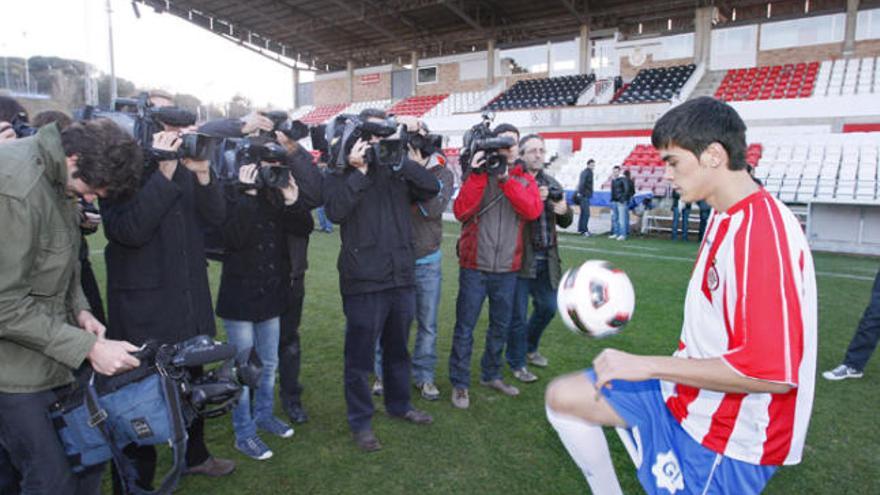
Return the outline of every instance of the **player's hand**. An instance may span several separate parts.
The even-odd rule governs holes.
[[[610,387],[610,381],[614,380],[637,381],[643,381],[653,378],[652,369],[648,361],[644,357],[613,349],[604,349],[593,362],[593,368],[596,375],[596,386],[598,391],[606,386]]]
[[[239,170],[238,179],[241,184],[247,185],[255,185],[259,166],[256,164],[243,165]],[[257,192],[255,187],[245,188],[245,193],[254,196],[258,193]]]
[[[82,329],[97,336],[99,339],[103,339],[106,332],[106,328],[90,311],[82,310],[76,315],[77,322]]]
[[[111,376],[121,372],[127,371],[140,365],[140,361],[129,353],[139,351],[139,348],[126,341],[108,340],[99,338],[95,343],[87,357],[91,363],[94,370],[102,375]]]
[[[247,135],[261,130],[267,132],[271,131],[274,127],[272,120],[258,112],[252,112],[241,119],[243,123],[242,129],[241,130],[242,134]]]
[[[354,144],[349,155],[349,164],[365,175],[368,171],[368,165],[365,160],[366,151],[369,145],[370,144],[360,138],[354,143]]]
[[[4,121],[0,121],[0,142],[15,140],[17,136],[11,124]]]

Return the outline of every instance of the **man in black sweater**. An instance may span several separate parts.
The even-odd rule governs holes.
[[[580,208],[580,212],[578,224],[578,233],[586,237],[590,236],[589,228],[590,208],[590,203],[594,187],[594,178],[593,171],[595,164],[594,159],[589,159],[585,168],[580,174],[576,193],[578,200],[577,202]]]
[[[415,261],[412,242],[411,207],[413,201],[423,201],[434,197],[441,188],[434,175],[408,158],[403,158],[398,166],[390,167],[376,162],[374,153],[367,153],[367,148],[381,140],[376,135],[357,139],[347,156],[345,169],[335,171],[324,179],[325,210],[329,219],[341,226],[342,244],[338,264],[346,324],[344,378],[349,423],[356,443],[363,451],[374,451],[382,448],[372,430],[371,419],[374,410],[369,383],[369,375],[373,369],[375,345],[380,340],[383,354],[384,399],[387,412],[392,416],[418,424],[432,423],[432,416],[412,408],[409,389],[410,359],[407,349],[408,334],[415,310]],[[381,122],[385,119],[384,112],[369,108],[361,113],[361,120]]]

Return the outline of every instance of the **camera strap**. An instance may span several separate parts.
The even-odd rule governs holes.
[[[471,223],[476,220],[497,204],[501,200],[504,195],[503,191],[500,192],[473,216],[464,222],[463,223],[463,227]]]
[[[136,483],[138,476],[137,471],[132,462],[122,451],[116,443],[112,430],[108,422],[109,417],[107,412],[100,404],[94,382],[94,374],[86,387],[84,400],[89,416],[89,426],[99,430],[110,448],[114,464],[121,478],[124,493],[134,495],[160,495],[171,494],[178,482],[185,467],[186,443],[188,438],[181,406],[179,391],[175,382],[163,372],[159,372],[159,381],[169,409],[169,417],[173,433],[171,444],[173,454],[173,466],[156,490],[151,491],[140,488]]]

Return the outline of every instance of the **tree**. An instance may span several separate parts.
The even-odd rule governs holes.
[[[232,118],[241,118],[248,114],[252,111],[252,102],[246,97],[239,94],[235,94],[228,104],[228,112],[227,117]]]

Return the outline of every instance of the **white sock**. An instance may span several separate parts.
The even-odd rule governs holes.
[[[546,407],[546,413],[549,421],[556,430],[563,444],[574,461],[582,471],[594,495],[619,495],[623,494],[612,463],[606,439],[601,426],[596,425],[576,417],[555,412],[550,407]]]

